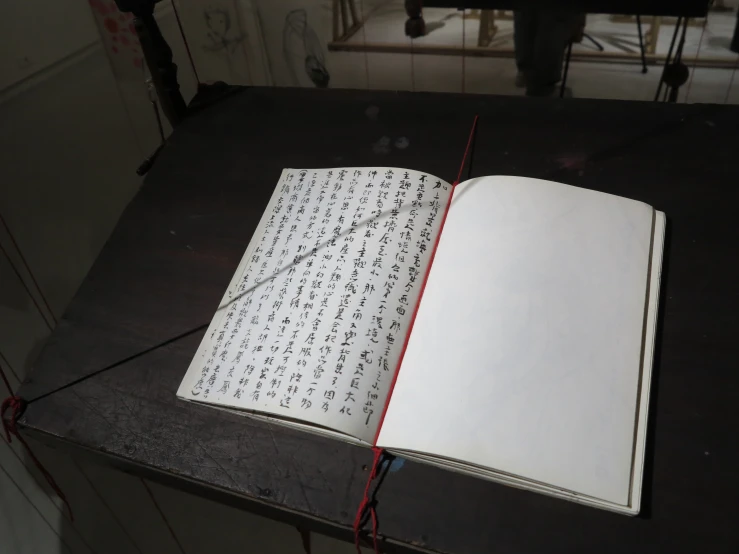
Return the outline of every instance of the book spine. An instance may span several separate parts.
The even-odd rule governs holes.
[[[418,299],[414,308],[407,333],[406,334],[403,345],[388,393],[386,402],[382,412],[376,434],[373,441],[373,446],[377,446],[377,441],[380,435],[382,427],[392,396],[393,392],[410,338],[431,270],[442,234],[449,210],[451,205],[454,188],[452,186],[449,198],[443,213],[438,234],[434,243],[427,269],[423,278]]]
[[[440,226],[423,280],[418,299],[414,308],[408,331],[406,335],[398,362],[389,390],[386,402],[381,415],[379,424],[373,442],[373,447],[376,446],[392,396],[393,392],[409,341],[422,299],[440,241],[449,210],[451,206],[454,190],[459,183],[466,163],[467,158],[471,151],[476,136],[475,132],[479,116],[475,115],[471,128],[466,146],[460,166],[457,178],[452,185],[449,198],[445,209],[443,215]]]

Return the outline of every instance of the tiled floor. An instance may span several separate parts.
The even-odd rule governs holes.
[[[426,35],[412,41],[419,50],[426,46],[463,46],[473,48],[477,46],[480,20],[478,10],[466,10],[464,19],[461,11],[451,8],[425,8],[423,13],[427,31]],[[372,2],[368,0],[365,4],[365,29],[353,35],[348,42],[355,44],[410,44],[412,40],[404,35],[404,24],[407,18],[402,0],[379,0]],[[703,20],[695,20],[688,26],[683,55],[692,61],[700,47],[699,58],[705,59],[718,57],[732,60],[737,56],[728,49],[736,19],[735,12],[710,12],[703,30]],[[589,14],[584,31],[603,44],[606,53],[624,52],[638,54],[639,46],[636,20],[626,21],[621,17],[604,14]],[[513,24],[508,11],[505,17],[496,17],[495,24],[497,28],[489,50],[513,49]],[[674,28],[674,18],[663,18],[656,48],[656,54],[664,54],[668,51]],[[574,47],[576,52],[596,52],[596,47],[586,39]],[[652,17],[642,16],[643,33],[647,33],[652,22]]]
[[[345,75],[366,60],[369,70],[369,89],[385,89],[517,95],[524,93],[513,86],[516,70],[512,57],[488,57],[421,54],[426,46],[451,46],[472,48],[477,45],[479,19],[462,18],[462,12],[453,9],[429,8],[424,10],[425,25],[432,30],[425,36],[413,41],[404,35],[404,23],[407,17],[400,0],[384,0],[373,2],[365,2],[366,23],[364,27],[347,41],[356,46],[366,48],[368,52],[330,51],[328,57],[331,71],[340,86],[362,87],[366,79],[353,81]],[[699,102],[739,103],[739,83],[733,77],[739,64],[739,56],[728,49],[736,18],[735,13],[710,13],[706,25],[689,25],[682,57],[693,73],[690,84],[682,87],[678,101]],[[567,83],[575,97],[632,100],[653,100],[662,70],[661,65],[650,63],[647,74],[642,74],[639,59],[628,62],[603,61],[595,58],[590,61],[572,60]],[[626,52],[639,53],[637,28],[634,23],[613,21],[609,15],[589,15],[585,30],[603,45],[606,53]],[[513,49],[513,26],[511,20],[497,20],[498,30],[490,48],[500,50]],[[663,55],[668,51],[675,24],[669,20],[662,24],[656,48],[657,55]],[[389,44],[400,45],[416,49],[416,53],[373,53],[373,46]],[[701,60],[726,60],[727,68],[700,68]],[[573,46],[573,53],[595,52],[595,47],[588,41]],[[644,18],[643,27],[645,33],[649,26],[649,18]]]

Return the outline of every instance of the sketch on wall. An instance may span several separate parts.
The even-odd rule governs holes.
[[[296,86],[313,88],[334,86],[334,77],[332,69],[332,53],[327,50],[331,34],[332,10],[332,0],[251,0],[255,17],[260,23],[264,48],[269,64],[273,84],[277,86]]]
[[[262,85],[269,84],[269,71],[262,45],[263,41],[258,19],[254,15],[254,8],[252,0],[175,0],[182,23],[183,31],[192,48],[191,52],[201,81],[205,83],[222,81],[235,85]]]
[[[204,44],[204,49],[215,52],[220,51],[226,51],[230,54],[233,54],[241,41],[247,36],[232,28],[231,16],[228,11],[221,9],[213,9],[211,10],[204,10],[204,21],[208,30],[207,35],[209,43]]]
[[[203,49],[209,52],[217,53],[223,55],[227,65],[229,74],[233,75],[232,59],[242,41],[246,38],[245,34],[232,26],[232,21],[231,14],[227,10],[219,8],[207,9],[203,11],[203,18],[207,31],[206,35],[207,37],[206,41],[203,45]]]
[[[284,24],[283,33],[283,52],[294,86],[301,86],[299,72],[303,72],[314,85],[319,88],[327,88],[331,77],[326,67],[324,52],[318,37],[308,21],[308,15],[304,9],[296,9],[287,13]]]

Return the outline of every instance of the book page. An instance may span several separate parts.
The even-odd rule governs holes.
[[[643,203],[566,185],[516,177],[490,177],[468,180],[456,189],[379,438],[378,446],[413,451],[455,460],[618,504],[628,505],[630,487],[654,209]]]
[[[418,298],[419,290],[451,191],[449,183],[420,172],[394,168],[341,168],[333,169],[284,169],[275,193],[179,389],[178,396],[185,399],[262,412],[330,428],[371,443],[374,438]]]

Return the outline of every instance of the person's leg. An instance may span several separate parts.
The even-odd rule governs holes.
[[[537,29],[533,60],[533,68],[527,78],[527,95],[536,96],[547,96],[555,93],[557,84],[561,79],[562,69],[566,46],[572,35],[575,21],[573,13],[548,10],[542,10],[537,13]]]
[[[526,74],[532,70],[534,66],[534,59],[536,39],[537,14],[535,10],[528,9],[514,11],[514,43],[515,57],[518,74],[516,78],[516,86],[525,86],[525,82]]]

